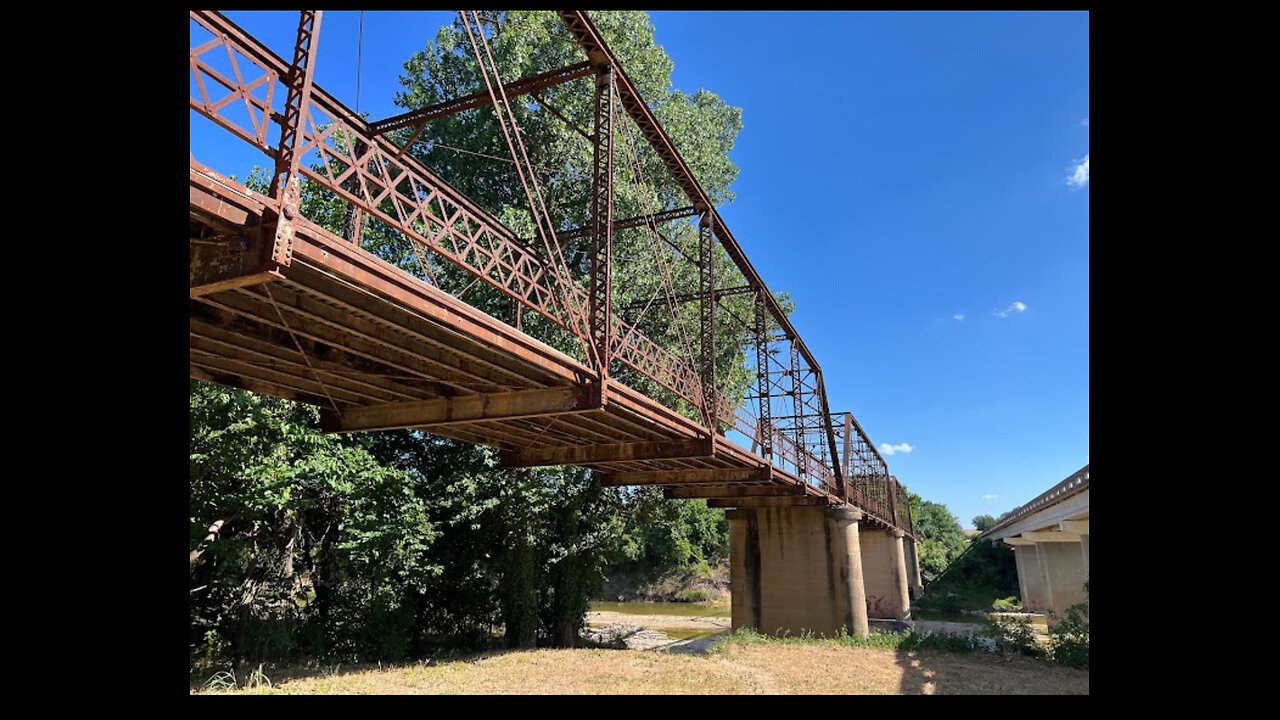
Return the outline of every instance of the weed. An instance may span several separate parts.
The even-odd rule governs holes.
[[[204,685],[205,689],[217,691],[231,691],[237,689],[238,683],[235,674],[233,670],[227,670],[216,673],[207,680]]]
[[[251,673],[245,683],[245,687],[256,689],[264,686],[270,688],[273,684],[263,671],[263,664],[259,664],[257,668]]]
[[[1029,618],[990,616],[985,622],[982,634],[993,640],[997,651],[1009,656],[1020,654],[1044,659],[1046,652],[1037,642],[1036,635]]]
[[[1021,605],[1017,596],[1011,596],[1004,598],[998,598],[993,601],[992,605],[992,609],[998,611],[1006,611],[1021,610]]]

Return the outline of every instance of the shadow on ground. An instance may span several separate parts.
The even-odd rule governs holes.
[[[967,694],[998,695],[1088,694],[1088,671],[1068,668],[1045,661],[1022,656],[1007,656],[997,653],[978,652],[968,655],[927,651],[896,651],[895,661],[901,670],[899,693],[906,695],[931,694]]]

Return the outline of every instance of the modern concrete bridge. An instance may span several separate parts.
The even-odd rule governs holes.
[[[1002,541],[1014,547],[1023,607],[1030,610],[1051,610],[1061,615],[1069,606],[1085,601],[1083,586],[1089,577],[1089,464],[1031,501],[1017,508],[1005,519],[982,535],[978,540]]]
[[[906,493],[852,414],[830,412],[821,368],[586,12],[559,11],[555,41],[578,46],[581,61],[518,78],[500,78],[490,47],[502,34],[501,16],[459,13],[482,83],[473,92],[370,123],[313,82],[322,12],[303,10],[288,61],[215,11],[191,11],[190,102],[192,125],[210,124],[258,149],[274,170],[268,192],[259,193],[211,166],[219,151],[193,144],[190,162],[190,376],[319,406],[326,430],[348,432],[410,428],[500,449],[504,467],[576,465],[592,469],[605,486],[661,485],[667,498],[698,498],[731,509],[733,625],[769,632],[866,633],[869,617],[907,618],[911,589],[921,586]],[[432,140],[433,121],[482,118],[498,126],[512,158],[494,184],[523,189],[538,236],[523,238],[427,164],[415,143]],[[564,173],[531,162],[521,123],[552,122],[554,115],[591,143],[591,162],[575,168],[571,158],[551,158]],[[613,275],[647,261],[657,282],[647,301],[622,303]],[[641,158],[667,174],[646,180]],[[625,249],[628,268],[614,267],[615,247]],[[308,200],[327,209],[307,217]],[[625,181],[635,193],[614,193]]]

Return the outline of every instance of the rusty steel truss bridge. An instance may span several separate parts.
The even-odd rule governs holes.
[[[504,467],[575,465],[596,470],[605,485],[657,485],[671,498],[705,498],[716,507],[857,506],[865,524],[912,533],[906,491],[851,413],[830,412],[821,367],[743,251],[708,195],[585,11],[556,11],[583,60],[524,78],[499,78],[491,46],[496,19],[470,11],[459,13],[483,86],[473,93],[371,123],[313,82],[322,12],[302,11],[291,58],[283,58],[216,11],[191,11],[191,122],[203,118],[262,152],[274,169],[265,194],[202,165],[193,146],[190,163],[190,376],[319,406],[324,429],[340,432],[409,428],[500,449]],[[493,112],[536,228],[535,237],[522,237],[409,152],[438,120],[466,112]],[[528,97],[572,127],[592,146],[585,226],[568,227],[544,188],[546,172],[532,163],[518,117],[531,109]],[[646,245],[661,281],[649,302],[622,303],[615,296],[615,238],[628,231]],[[615,183],[645,184],[637,154],[653,152],[683,200],[627,217],[615,217]],[[301,211],[305,193],[318,194],[345,211],[345,233],[335,233]],[[550,89],[580,93],[595,117],[588,133],[546,100]],[[363,229],[374,222],[410,250],[397,265],[368,250]],[[679,342],[658,343],[643,331],[655,308],[669,320]],[[717,351],[718,323],[738,322],[746,341]],[[696,277],[696,291],[676,292],[675,271]],[[466,302],[477,286],[502,302]],[[471,280],[462,290],[441,278],[448,272]]]

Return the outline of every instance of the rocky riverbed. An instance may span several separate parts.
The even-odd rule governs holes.
[[[728,615],[707,615],[708,609],[691,604],[682,604],[689,614],[676,614],[672,604],[658,603],[662,611],[649,614],[627,613],[612,611],[592,611],[587,614],[588,631],[583,635],[592,642],[635,650],[656,650],[685,653],[701,652],[719,636],[731,629]]]

